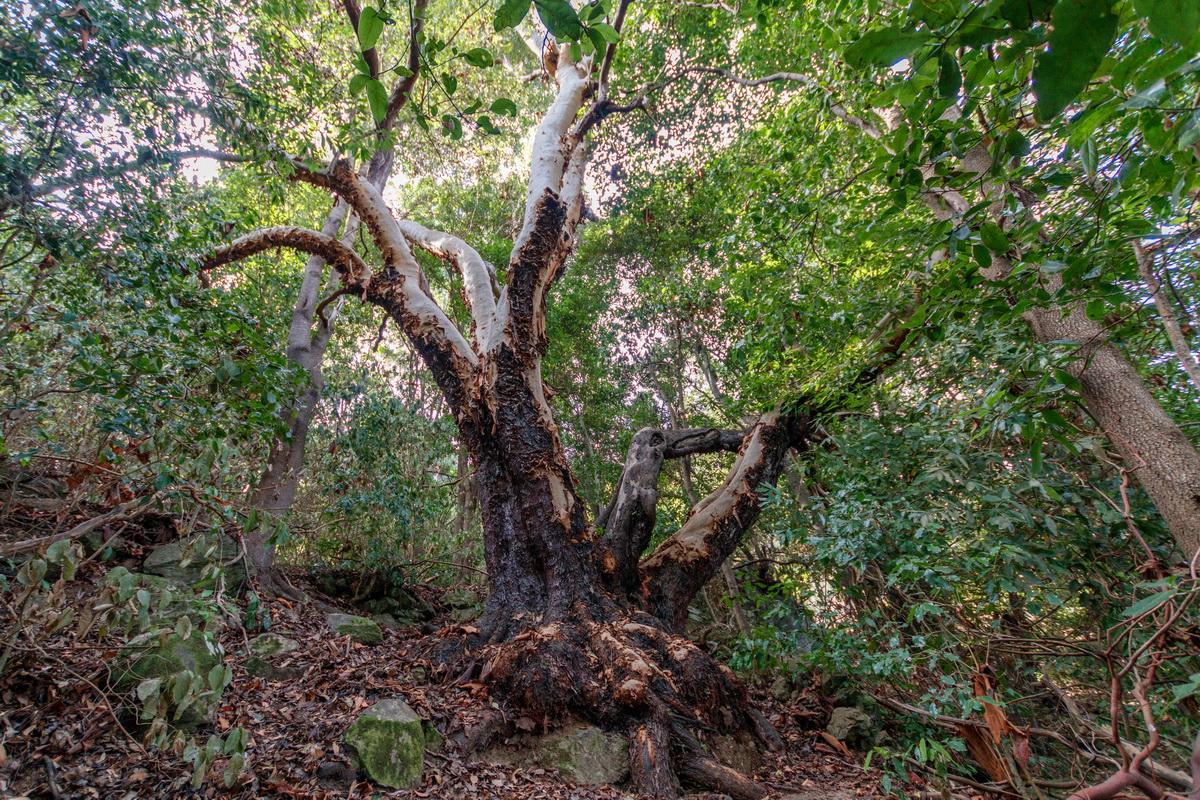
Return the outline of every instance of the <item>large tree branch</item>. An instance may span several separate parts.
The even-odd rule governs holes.
[[[206,271],[249,257],[264,251],[279,248],[289,248],[320,257],[340,270],[346,282],[352,285],[364,285],[370,274],[370,270],[364,261],[351,249],[332,236],[325,233],[304,228],[284,226],[259,230],[243,236],[216,250],[201,262],[200,269]]]
[[[744,442],[746,432],[708,428],[674,429],[644,428],[634,435],[628,450],[624,468],[610,502],[595,523],[604,530],[603,544],[612,557],[606,565],[606,571],[617,586],[627,594],[636,595],[638,591],[637,561],[649,543],[655,526],[659,479],[664,461],[669,458],[681,458],[689,455],[725,451],[736,452]]]
[[[1158,309],[1160,318],[1169,340],[1179,359],[1182,366],[1196,388],[1200,389],[1200,367],[1182,331],[1174,308],[1164,292],[1154,266],[1154,257],[1139,241],[1134,241],[1133,246],[1138,270]]]
[[[496,322],[496,306],[492,291],[492,281],[486,264],[477,251],[462,240],[448,234],[432,230],[411,221],[399,221],[399,227],[403,234],[412,244],[453,264],[461,274],[468,307],[475,325],[475,340],[481,354],[489,341]]]
[[[740,542],[744,532],[754,523],[762,509],[762,487],[774,485],[782,471],[786,453],[791,447],[802,444],[805,419],[776,410],[762,415],[746,438],[726,481],[695,508],[684,525],[643,560],[639,566],[642,601],[648,611],[677,628],[682,628],[689,602],[704,584],[719,571],[720,566]]]

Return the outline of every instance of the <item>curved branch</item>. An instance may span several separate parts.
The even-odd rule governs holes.
[[[774,485],[782,471],[786,454],[791,447],[802,443],[806,419],[775,410],[761,416],[745,440],[725,482],[694,509],[684,525],[639,564],[641,594],[646,610],[678,629],[685,621],[688,604],[704,584],[715,575],[762,510],[762,488]]]
[[[633,436],[617,487],[608,505],[598,518],[596,524],[604,529],[603,543],[613,558],[607,565],[607,571],[617,586],[627,594],[636,595],[638,591],[637,561],[649,543],[655,526],[659,476],[665,459],[722,451],[736,452],[743,444],[747,432],[705,428],[666,430],[645,427]]]
[[[414,245],[453,264],[462,276],[468,307],[475,325],[475,338],[481,352],[491,337],[496,318],[496,306],[492,290],[492,281],[486,264],[478,252],[459,238],[426,228],[412,221],[403,220],[398,222],[399,227],[406,239]]]
[[[353,285],[365,282],[371,273],[366,263],[351,249],[332,236],[313,230],[299,227],[279,226],[256,231],[238,238],[229,244],[216,250],[201,263],[200,270],[207,271],[243,259],[267,250],[284,247],[319,256],[340,270],[347,282]]]

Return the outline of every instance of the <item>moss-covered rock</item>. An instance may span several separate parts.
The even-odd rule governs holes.
[[[383,640],[383,635],[380,626],[372,620],[364,617],[335,613],[327,615],[328,623],[332,632],[339,636],[350,636],[353,641],[365,644],[380,644]]]
[[[203,537],[193,540],[180,540],[153,548],[143,564],[144,572],[160,576],[179,586],[195,586],[205,579],[205,569],[211,564],[226,564],[241,553],[240,544],[230,537],[222,535],[215,537]],[[247,579],[244,565],[239,561],[224,568],[225,586],[227,593],[236,593]]]
[[[276,658],[291,653],[300,648],[298,643],[281,635],[273,633],[264,633],[249,641],[250,650],[253,654],[266,659]]]
[[[593,726],[576,724],[541,736],[528,735],[516,737],[504,746],[494,747],[488,751],[487,758],[492,762],[547,769],[557,769],[565,781],[579,785],[597,785],[618,783],[628,778],[628,737],[609,733]]]
[[[393,788],[407,788],[417,783],[423,773],[425,745],[424,727],[419,716],[402,700],[391,699],[381,701],[366,709],[346,731],[344,741],[353,758],[374,783]]]
[[[873,718],[861,709],[853,706],[836,707],[831,715],[831,719],[826,729],[831,735],[853,747],[860,748],[866,748],[872,746],[875,730],[875,726]]]

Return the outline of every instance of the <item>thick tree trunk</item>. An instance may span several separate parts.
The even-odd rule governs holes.
[[[1078,358],[1066,368],[1079,379],[1085,405],[1124,460],[1123,468],[1132,472],[1165,521],[1186,562],[1190,561],[1200,548],[1200,454],[1152,395],[1127,359],[1109,342],[1101,324],[1088,318],[1080,304],[1076,303],[1064,311],[1052,309],[1030,311],[1026,316],[1038,339],[1044,342],[1071,340],[1082,342]]]

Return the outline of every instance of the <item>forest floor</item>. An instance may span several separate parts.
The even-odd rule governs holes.
[[[479,758],[461,759],[455,749],[479,714],[490,707],[482,684],[453,685],[420,656],[433,634],[410,630],[385,630],[382,644],[369,646],[330,636],[324,613],[309,605],[274,605],[272,630],[300,643],[300,648],[276,663],[301,676],[285,681],[251,677],[243,666],[248,634],[235,624],[220,634],[234,678],[222,698],[216,718],[216,733],[240,727],[249,732],[249,768],[231,788],[222,785],[219,759],[201,789],[192,789],[190,766],[177,754],[145,748],[128,715],[119,710],[120,696],[104,689],[108,663],[118,656],[117,643],[80,646],[51,638],[0,682],[0,798],[101,798],[119,800],[148,797],[257,798],[482,798],[568,800],[634,798],[616,786],[582,787],[561,782],[556,771],[495,764]],[[861,757],[819,732],[825,721],[812,692],[797,692],[788,703],[779,703],[762,685],[749,685],[755,702],[773,722],[788,745],[782,754],[768,754],[754,777],[782,797],[810,800],[855,800],[882,797],[875,770],[864,771]],[[385,698],[401,698],[446,736],[445,748],[428,754],[422,782],[413,789],[391,792],[357,779],[340,745],[342,733],[364,708]],[[81,605],[92,598],[83,579],[74,600]],[[423,629],[458,623],[438,619]]]

